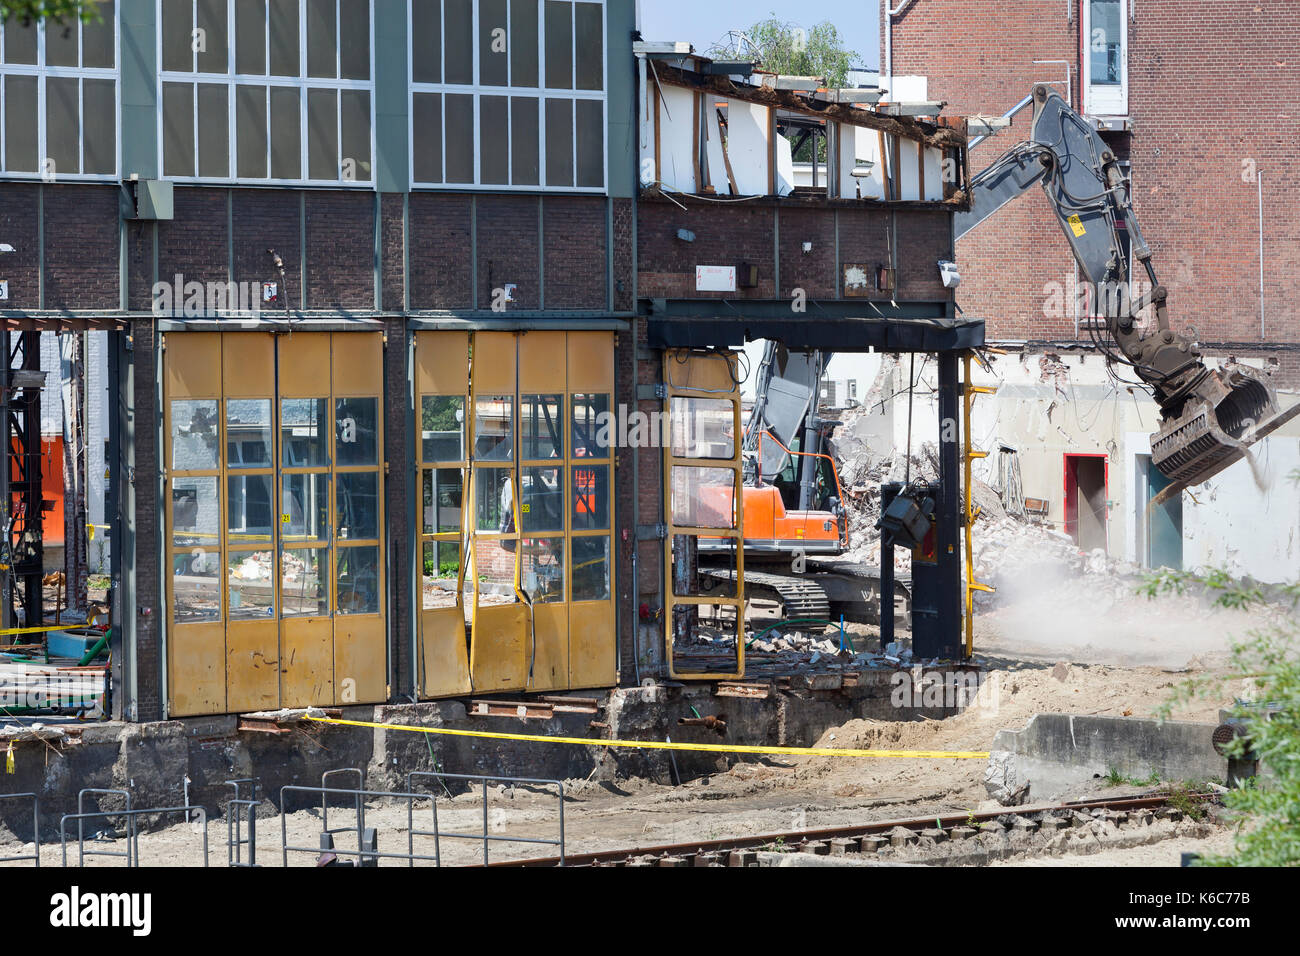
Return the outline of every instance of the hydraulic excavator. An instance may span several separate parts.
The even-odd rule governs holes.
[[[1257,372],[1240,364],[1223,371],[1206,367],[1192,337],[1171,327],[1167,310],[1168,290],[1159,282],[1132,205],[1130,185],[1109,145],[1054,89],[1040,84],[1033,89],[1032,138],[1009,149],[970,181],[971,209],[955,216],[955,236],[961,238],[1035,185],[1041,185],[1060,223],[1112,343],[1103,339],[1098,328],[1088,325],[1093,342],[1113,367],[1129,366],[1160,405],[1160,429],[1151,436],[1152,462],[1172,483],[1161,498],[1205,481],[1249,454],[1249,447],[1300,413],[1300,406],[1280,413],[1275,391]],[[1136,272],[1142,269],[1151,289],[1140,296],[1131,295]],[[1138,322],[1139,313],[1153,307],[1155,324]]]

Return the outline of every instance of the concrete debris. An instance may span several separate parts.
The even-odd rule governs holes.
[[[995,751],[990,754],[984,777],[985,788],[991,797],[1003,806],[1020,806],[1029,798],[1029,782],[1020,783],[1017,778],[1017,766],[1015,755],[1008,751]]]

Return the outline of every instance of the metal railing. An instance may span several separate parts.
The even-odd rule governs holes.
[[[78,826],[78,843],[79,857],[78,866],[84,866],[85,857],[89,855],[109,855],[127,858],[127,868],[139,866],[139,829],[135,822],[137,817],[147,815],[183,814],[183,820],[188,823],[196,816],[198,825],[202,833],[203,867],[209,866],[207,822],[207,812],[202,806],[187,805],[175,807],[149,808],[70,814],[61,817],[59,831],[62,855],[62,865],[67,868],[67,822],[76,819]],[[112,817],[127,817],[126,852],[106,851],[85,851],[83,823],[88,819],[106,819]]]
[[[328,820],[328,795],[322,795],[322,825],[324,834],[331,834],[350,831],[355,829],[359,835],[364,831],[365,813],[364,801],[360,795],[364,788],[364,773],[361,768],[351,767],[349,768],[339,768],[323,772],[321,776],[321,788],[326,788],[330,777],[345,774],[355,774],[357,779],[356,795],[354,808],[356,816],[355,827],[350,825],[342,827],[330,828]]]
[[[131,866],[130,820],[128,816],[128,839],[126,851],[99,849],[86,851],[85,846],[84,820],[101,815],[107,823],[110,816],[122,814],[103,813],[99,814],[86,814],[84,800],[88,794],[121,796],[125,802],[125,813],[129,814],[132,808],[132,798],[130,792],[124,789],[85,788],[78,792],[77,809],[79,858],[78,866],[84,866],[85,857],[97,855],[102,856],[123,857],[127,858],[127,866]],[[67,866],[65,845],[63,866]]]
[[[482,775],[470,775],[428,771],[414,771],[407,774],[407,791],[413,791],[416,779],[455,780],[469,782],[478,781],[482,783],[483,832],[474,834],[442,831],[439,826],[436,793],[427,794],[431,797],[433,831],[414,830],[413,802],[408,804],[408,838],[413,840],[414,836],[433,836],[435,845],[435,865],[441,866],[441,842],[442,838],[483,841],[483,864],[488,865],[491,842],[500,842],[556,846],[562,866],[565,855],[564,800],[563,783],[559,780]],[[495,835],[490,832],[488,790],[489,782],[556,787],[559,804],[559,839],[548,839]]]
[[[39,831],[40,823],[39,796],[35,793],[0,793],[0,799],[31,799],[33,808],[33,828],[32,833],[33,851],[31,855],[21,855],[5,857],[0,857],[0,863],[33,862],[36,868],[40,868],[40,835]]]
[[[227,805],[227,866],[232,867],[256,867],[256,813],[259,802],[257,796],[258,778],[240,778],[226,781],[234,790],[234,795]],[[243,799],[241,787],[249,786],[250,797]],[[244,836],[244,814],[248,817],[246,821],[247,836]],[[247,846],[247,860],[243,860],[242,851]]]
[[[365,798],[386,798],[408,801],[408,809],[417,800],[429,799],[431,795],[410,793],[290,785],[280,788],[280,799],[282,848],[282,864],[287,867],[290,852],[321,854],[324,848],[295,846],[290,844],[287,833],[289,812],[286,797],[289,793],[301,793],[320,794],[323,801],[332,795],[354,797],[363,807]],[[337,855],[357,857],[357,864],[385,858],[406,860],[409,866],[414,866],[414,860],[437,861],[435,856],[415,854],[414,849],[414,835],[408,831],[408,853],[381,853],[376,846],[368,848],[365,843],[364,810],[358,816],[356,831],[357,850],[330,848],[324,851]],[[336,828],[332,830],[327,829],[322,832],[322,837],[351,828]]]

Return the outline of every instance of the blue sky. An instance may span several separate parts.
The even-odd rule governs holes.
[[[755,22],[773,15],[782,20],[809,27],[826,19],[835,24],[844,38],[846,47],[860,54],[858,66],[875,69],[879,58],[879,4],[868,0],[758,0],[752,3],[737,3],[733,0],[640,0],[642,33],[646,40],[686,40],[692,42],[701,53],[732,29],[746,29]]]

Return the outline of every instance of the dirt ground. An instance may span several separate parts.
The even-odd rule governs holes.
[[[637,779],[606,782],[574,780],[566,786],[565,821],[567,849],[574,853],[943,814],[994,808],[983,787],[984,760],[879,759],[811,757],[739,763],[727,770],[672,788]],[[1038,712],[1150,716],[1185,677],[1214,672],[1216,665],[1186,668],[1120,666],[981,656],[991,678],[981,693],[994,695],[954,719],[899,722],[855,720],[822,735],[820,747],[987,751],[998,729],[1021,727]],[[493,834],[548,839],[558,836],[558,803],[553,795],[496,789],[490,793],[488,817]],[[1228,848],[1226,836],[1209,841],[1169,840],[1153,846],[1096,855],[1021,861],[1029,865],[1178,865],[1180,849]],[[196,825],[179,824],[140,837],[141,864],[201,865],[201,839]],[[378,828],[381,852],[407,851],[407,807],[374,805],[366,812],[367,824]],[[439,828],[472,833],[482,828],[482,806],[477,794],[439,800]],[[281,820],[269,807],[258,823],[258,863],[275,866],[281,863]],[[322,823],[319,807],[289,814],[287,825],[290,845],[317,848]],[[444,839],[440,845],[444,865],[481,862],[482,841]],[[209,822],[210,864],[225,865],[227,825],[224,818]],[[554,848],[494,842],[491,858],[553,855]],[[1175,714],[1182,720],[1215,720],[1221,700],[1204,700]],[[1102,781],[1079,797],[1137,792],[1131,787],[1110,788]],[[356,819],[350,810],[331,808],[330,827],[345,826]],[[428,803],[417,807],[415,829],[433,829]],[[42,863],[56,866],[61,854],[56,844],[42,847]],[[432,837],[415,837],[416,853],[434,854]],[[290,865],[313,865],[315,853],[290,853]],[[121,849],[121,839],[88,843],[90,849]],[[89,865],[121,865],[121,859],[91,857]],[[339,834],[338,847],[355,848],[355,836]],[[0,857],[19,851],[17,845],[0,846]],[[405,865],[388,859],[382,865]]]

